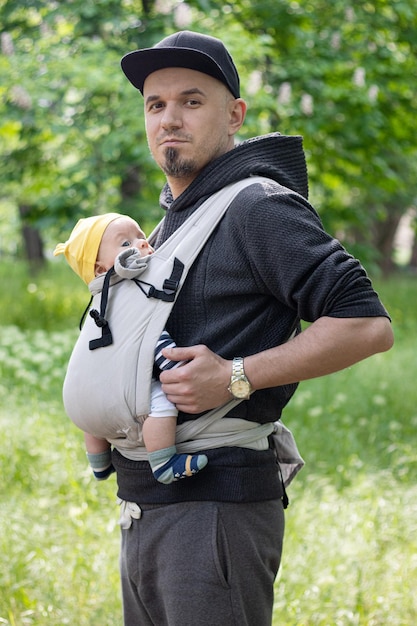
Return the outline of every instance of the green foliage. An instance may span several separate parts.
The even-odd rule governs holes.
[[[279,626],[358,626],[402,626],[416,623],[417,607],[414,589],[417,585],[416,544],[417,531],[415,430],[417,425],[414,338],[417,334],[417,290],[414,277],[400,277],[376,285],[392,317],[397,342],[393,350],[326,378],[304,382],[283,417],[294,433],[307,465],[289,488],[290,505],[286,515],[286,532],[283,562],[276,585],[274,625]],[[82,434],[65,416],[60,396],[66,364],[76,337],[79,312],[84,308],[86,288],[64,263],[49,263],[47,271],[35,278],[25,278],[23,266],[0,266],[2,325],[0,329],[0,471],[2,478],[0,517],[0,548],[5,566],[0,569],[0,623],[9,626],[64,626],[112,626],[122,623],[118,568],[119,537],[115,478],[98,483],[93,479],[85,457]],[[27,286],[32,281],[44,295],[35,306]]]
[[[30,11],[11,2],[4,2],[0,10],[6,29],[4,35],[0,69],[5,78],[0,96],[3,122],[0,126],[0,149],[4,157],[3,194],[14,198],[17,205],[30,206],[28,219],[44,228],[56,225],[66,226],[83,216],[117,209],[129,212],[135,217],[156,220],[160,213],[157,203],[158,188],[162,177],[151,165],[145,139],[140,99],[133,89],[129,90],[127,82],[120,70],[120,58],[129,47],[129,33],[137,20],[118,2],[31,3]],[[124,186],[136,164],[138,171],[133,204],[130,191],[124,192]]]
[[[0,546],[4,565],[0,573],[0,623],[12,626],[76,624],[82,626],[111,626],[121,622],[121,612],[117,566],[119,539],[114,481],[99,486],[92,482],[82,447],[80,435],[64,416],[56,392],[29,383],[22,378],[11,386],[0,385],[0,427],[3,443],[0,459],[2,478],[2,504],[0,512]],[[15,345],[27,350],[41,348],[32,344],[33,334],[29,333]],[[38,382],[43,377],[43,370],[37,370]],[[48,357],[57,358],[57,353],[53,354],[49,350]]]
[[[267,107],[271,126],[284,132],[303,134],[308,149],[312,194],[327,201],[320,205],[322,217],[331,232],[341,232],[341,224],[359,237],[358,221],[362,240],[377,247],[375,232],[379,223],[392,213],[402,214],[415,201],[416,147],[413,129],[417,110],[410,77],[416,75],[417,15],[411,2],[391,2],[387,0],[349,4],[344,1],[306,3],[279,1],[272,11],[264,0],[249,3],[244,0],[232,3],[235,8],[234,16],[245,24],[245,30],[269,38],[268,53],[265,57],[260,50],[257,60],[262,75],[262,87],[270,95],[261,99],[259,108],[256,94],[252,100],[255,108],[263,118]]]
[[[2,293],[0,298],[2,303],[2,326],[16,326],[22,329],[53,331],[77,329],[83,312],[87,306],[91,295],[88,289],[76,274],[69,268],[64,259],[60,258],[48,264],[46,268],[35,274],[30,274],[26,264],[22,262],[9,263],[3,262],[0,266],[0,280],[2,287]]]
[[[368,260],[382,262],[391,255],[393,233],[400,216],[415,202],[416,146],[414,129],[416,109],[412,77],[416,76],[417,15],[413,0],[374,0],[364,3],[275,0],[273,8],[264,0],[232,0],[226,3],[215,0],[190,0],[186,3],[150,0],[74,0],[70,2],[1,0],[0,13],[3,28],[0,61],[0,114],[1,196],[17,208],[24,204],[27,219],[49,237],[72,225],[79,217],[111,210],[125,211],[141,221],[159,218],[158,196],[163,177],[150,158],[145,137],[141,99],[120,71],[120,57],[131,49],[150,46],[171,31],[187,27],[224,38],[236,61],[242,78],[242,94],[250,104],[246,124],[239,139],[272,131],[304,135],[311,181],[311,195],[328,229],[352,246],[360,245]],[[383,224],[391,225],[388,237]]]

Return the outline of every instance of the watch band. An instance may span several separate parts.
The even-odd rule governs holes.
[[[232,374],[228,390],[235,399],[244,400],[249,399],[252,389],[249,381],[245,374],[244,367],[244,361],[243,357],[234,357],[232,365]]]
[[[234,357],[232,367],[232,378],[246,378],[244,368],[244,362],[243,357]]]

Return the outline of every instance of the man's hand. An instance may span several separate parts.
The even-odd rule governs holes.
[[[170,401],[176,405],[179,410],[187,413],[195,414],[223,405],[232,398],[227,389],[230,382],[232,367],[232,361],[223,359],[203,345],[198,345],[185,348],[167,348],[162,351],[164,356],[174,361],[189,361],[185,365],[162,372],[160,378],[162,389]]]

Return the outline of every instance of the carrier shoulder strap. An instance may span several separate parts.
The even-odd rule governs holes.
[[[267,177],[253,176],[228,185],[212,195],[198,207],[178,229],[149,257],[148,266],[135,281],[147,298],[157,299],[164,303],[163,314],[160,308],[155,316],[155,307],[150,310],[149,316],[157,318],[154,323],[160,326],[162,317],[166,320],[191,266],[195,259],[232,202],[238,193],[249,185],[262,182],[272,182]],[[90,312],[96,323],[102,330],[102,337],[97,340],[90,342],[90,350],[111,345],[112,338],[105,312],[108,297],[109,281],[107,276],[103,288],[100,312]],[[153,240],[163,221],[162,220],[148,238]],[[153,323],[149,321],[151,328]]]
[[[152,254],[150,267],[154,261],[154,257],[171,258],[177,258],[183,263],[187,272],[198,254],[238,193],[252,184],[266,182],[271,183],[271,179],[259,176],[252,176],[231,184],[223,188],[209,197],[201,206],[192,213],[189,218]],[[154,240],[163,220],[150,235],[149,240]],[[185,281],[181,276],[181,284]]]

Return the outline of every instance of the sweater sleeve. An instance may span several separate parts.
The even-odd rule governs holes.
[[[384,316],[388,315],[360,262],[347,252],[340,242],[325,231],[318,215],[306,199],[287,191],[279,191],[247,202],[243,206],[244,219],[239,220],[239,235],[244,242],[253,275],[263,290],[269,290],[273,296],[297,312],[300,319],[311,322],[325,315],[338,318]]]

